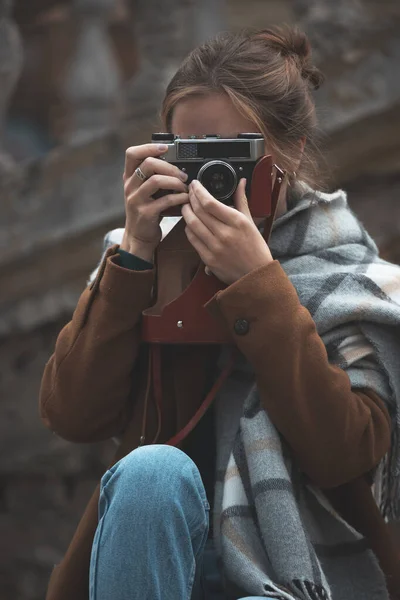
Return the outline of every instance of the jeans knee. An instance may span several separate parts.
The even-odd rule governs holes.
[[[133,504],[141,506],[142,515],[146,513],[154,514],[169,510],[174,505],[199,500],[205,509],[209,509],[204,489],[199,472],[194,462],[183,452],[175,447],[164,445],[150,445],[137,448],[121,460],[104,475],[101,487],[110,489],[114,498],[118,497],[118,501],[129,506]]]
[[[175,447],[164,445],[149,445],[139,447],[131,452],[117,463],[113,469],[118,470],[125,479],[131,480],[132,486],[136,486],[142,484],[156,484],[161,478],[173,481],[181,476],[183,472],[187,474],[196,470],[197,468],[191,459],[183,452]]]

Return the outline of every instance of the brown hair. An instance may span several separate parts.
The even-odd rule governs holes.
[[[203,95],[212,92],[227,94],[239,112],[252,121],[264,136],[278,165],[293,176],[294,166],[300,157],[299,139],[306,138],[306,144],[297,173],[298,178],[313,186],[319,185],[321,179],[318,173],[318,147],[316,143],[316,113],[311,91],[318,88],[323,80],[322,73],[311,63],[311,47],[307,36],[296,28],[285,27],[256,31],[252,30],[224,33],[194,49],[184,61],[168,85],[162,107],[163,124],[170,132],[173,112],[178,102],[192,95]]]

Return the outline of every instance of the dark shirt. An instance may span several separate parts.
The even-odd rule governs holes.
[[[127,269],[132,270],[140,271],[145,270],[151,270],[153,267],[153,263],[152,263],[121,249],[119,249],[118,252],[120,258],[119,261],[120,266]]]
[[[213,404],[205,414],[194,429],[185,440],[183,449],[193,461],[199,470],[203,482],[210,508],[213,504],[214,488],[215,482],[216,448],[214,414]]]

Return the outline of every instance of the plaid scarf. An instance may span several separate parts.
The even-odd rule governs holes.
[[[262,407],[250,365],[243,364],[232,375],[216,399],[217,431],[217,479],[215,491],[214,526],[215,542],[227,580],[246,594],[289,600],[348,600],[356,597],[365,600],[388,600],[388,595],[383,574],[372,551],[368,549],[362,536],[345,522],[332,508],[322,492],[305,481],[287,447]],[[270,243],[272,254],[281,264],[297,291],[301,302],[310,312],[328,352],[329,361],[347,372],[353,388],[371,388],[385,401],[393,421],[393,437],[391,451],[378,470],[376,492],[383,514],[388,518],[400,517],[400,461],[399,438],[400,416],[400,268],[379,258],[376,246],[347,205],[346,195],[341,191],[331,194],[316,193],[305,187],[301,196],[291,209],[276,221]],[[361,551],[347,552],[353,546]]]

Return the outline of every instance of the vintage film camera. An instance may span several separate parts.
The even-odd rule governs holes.
[[[199,180],[208,191],[218,200],[228,205],[233,205],[233,197],[241,177],[247,178],[246,194],[253,217],[268,217],[268,203],[266,199],[271,193],[272,163],[271,158],[265,156],[264,139],[260,133],[241,133],[235,138],[222,138],[218,135],[192,136],[184,139],[171,133],[153,133],[151,142],[167,144],[169,150],[160,158],[175,165],[188,174],[188,184],[195,179]],[[180,215],[180,207],[165,212],[163,216]],[[153,197],[159,197],[168,193],[168,191],[160,191]]]

